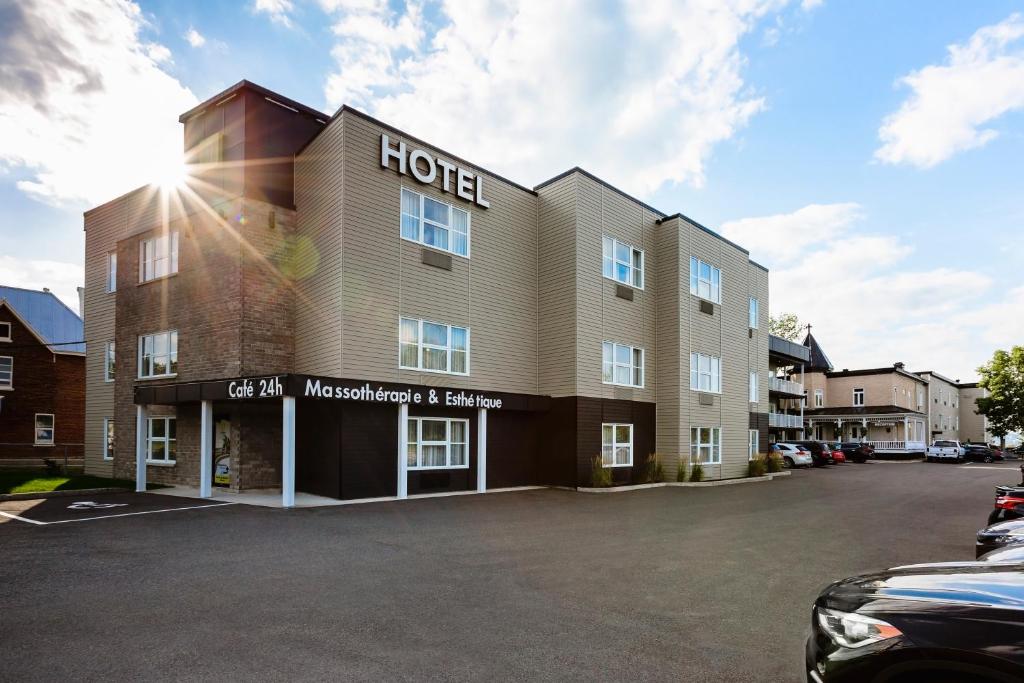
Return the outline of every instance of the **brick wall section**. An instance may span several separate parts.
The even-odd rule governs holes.
[[[35,337],[11,312],[5,305],[0,305],[0,322],[10,322],[12,326],[11,342],[0,342],[0,355],[13,357],[13,390],[0,390],[0,444],[16,443],[20,446],[0,445],[0,460],[31,460],[34,466],[42,458],[63,459],[65,452],[64,445],[68,444],[67,455],[80,463],[83,452],[85,399],[85,357],[80,355],[54,354]],[[35,413],[52,413],[55,417],[54,446],[35,446]]]

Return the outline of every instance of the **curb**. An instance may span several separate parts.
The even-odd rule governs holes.
[[[791,476],[789,470],[780,472],[768,474],[758,477],[747,477],[696,482],[663,482],[600,488],[588,487],[577,487],[575,491],[585,493],[616,493],[665,487],[709,487],[758,482],[763,481],[770,481],[777,477]]]
[[[130,489],[113,487],[100,488],[69,490],[61,490],[38,492],[31,492],[0,494],[0,501],[25,500],[81,495],[130,492]]]

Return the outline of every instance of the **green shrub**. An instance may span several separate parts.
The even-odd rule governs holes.
[[[766,459],[766,471],[769,473],[776,473],[781,472],[784,468],[784,461],[782,456],[777,453],[771,453]]]
[[[757,477],[764,476],[767,470],[767,460],[763,454],[756,454],[748,461],[748,477]]]
[[[681,457],[678,460],[677,467],[676,482],[685,482],[687,479],[687,471],[688,469],[686,461]]]
[[[603,466],[602,462],[602,458],[599,454],[592,459],[592,486],[598,488],[610,487],[612,484],[612,474],[611,469]]]
[[[704,480],[704,472],[702,463],[699,461],[694,461],[691,468],[689,479],[692,482],[699,482]]]
[[[649,454],[645,466],[645,477],[646,483],[659,483],[665,481],[665,475],[660,456],[656,453]]]

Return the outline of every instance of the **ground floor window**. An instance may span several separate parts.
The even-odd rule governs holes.
[[[633,462],[633,424],[602,424],[602,466],[607,467],[632,466]]]
[[[721,429],[717,427],[691,427],[691,457],[694,462],[700,462],[704,464],[719,464],[721,460]]]
[[[37,445],[54,445],[54,414],[35,414],[35,438],[34,443]]]
[[[749,430],[748,435],[748,461],[753,459],[753,457],[759,452],[759,434],[758,430]]]
[[[176,459],[176,419],[172,417],[154,417],[148,419],[147,442],[146,456],[148,462],[173,464]]]
[[[408,468],[412,470],[466,468],[469,466],[468,445],[469,422],[465,419],[410,417],[407,423],[407,448]]]
[[[103,432],[104,436],[103,447],[103,458],[106,460],[112,460],[114,454],[115,432],[115,424],[113,419],[109,418],[105,418]]]

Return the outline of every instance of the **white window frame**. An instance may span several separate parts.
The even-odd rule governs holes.
[[[752,460],[755,454],[757,454],[759,450],[759,431],[755,429],[748,429],[748,462]]]
[[[602,277],[643,291],[645,283],[645,251],[612,237],[605,235],[602,238]],[[618,256],[619,246],[629,251],[629,262],[623,261]],[[628,275],[625,280],[621,279],[618,272],[620,265],[626,267]],[[639,266],[635,265],[638,259]]]
[[[645,376],[645,351],[641,348],[608,341],[603,341],[602,346],[602,383],[608,385],[623,386],[635,388],[644,388]],[[617,353],[618,349],[626,349],[630,360],[627,364],[619,362]],[[619,369],[625,369],[629,377],[629,382],[622,382],[616,381],[616,375]],[[637,370],[639,374],[639,383],[634,382],[637,378]],[[637,364],[637,355],[639,355],[639,364]]]
[[[103,448],[102,455],[103,460],[108,461],[113,460],[113,456],[115,445],[113,436],[116,436],[116,433],[112,433],[114,428],[114,419],[107,417],[103,419],[102,448]]]
[[[34,413],[34,445],[39,446],[51,446],[55,445],[55,415],[51,413]],[[39,421],[40,417],[50,417],[50,427],[40,426]],[[50,436],[49,440],[40,440],[40,430],[50,430]]]
[[[178,272],[178,260],[179,234],[177,230],[158,235],[139,241],[139,280],[140,284],[168,277]],[[147,249],[150,245],[152,249],[151,254],[147,254]]]
[[[407,423],[407,428],[415,422],[415,439],[408,439],[407,464],[407,470],[414,471],[461,469],[468,469],[470,458],[470,443],[469,420],[461,418],[451,418],[424,416],[409,416]],[[432,441],[424,442],[422,438],[422,427],[424,421],[445,422],[445,441]],[[423,446],[441,446],[445,446],[445,465],[423,466]],[[465,460],[464,464],[458,465],[452,465],[452,444],[460,444],[464,446]],[[460,423],[464,425],[464,442],[456,442],[452,440],[452,431],[451,424]],[[409,463],[408,458],[415,449],[415,463]]]
[[[107,275],[106,276],[106,292],[111,293],[116,292],[117,270],[117,252],[109,252],[106,256]]]
[[[4,321],[0,321],[0,330],[3,330],[6,326],[6,333],[0,333],[0,342],[12,342],[13,326],[11,322]]]
[[[749,374],[749,403],[759,403],[759,374],[755,371],[751,371]]]
[[[116,375],[116,342],[112,342],[105,343],[104,358],[104,382],[114,382]]]
[[[0,379],[0,390],[11,390],[15,387],[13,386],[14,364],[14,356],[0,356],[0,360],[4,360],[9,361],[9,371],[6,371],[8,375],[6,383]]]
[[[708,427],[692,426],[690,436],[690,446],[691,462],[699,462],[706,465],[721,464],[721,427]],[[708,430],[709,441],[702,441],[702,430]],[[706,460],[701,454],[705,452],[709,455]]]
[[[168,330],[139,336],[138,341],[138,379],[149,379],[171,377],[177,376],[177,348],[178,334],[177,330]],[[153,339],[154,348],[156,337],[167,334],[167,344],[168,352],[166,356],[166,364],[167,372],[160,374],[152,374],[153,359],[157,357],[151,353],[148,368],[144,368],[146,361],[144,355],[145,339]]]
[[[400,219],[399,223],[400,235],[402,239],[468,259],[471,257],[472,214],[469,210],[456,207],[452,204],[414,190],[403,185],[400,189],[399,204]],[[453,234],[461,231],[456,230],[454,219],[456,211],[466,215],[466,229],[465,233],[466,247],[466,252],[463,254],[453,248],[454,241]],[[426,198],[448,208],[448,225],[443,225],[425,217],[425,208]],[[448,248],[427,243],[424,238],[425,224],[448,232]],[[406,192],[418,197],[418,217],[403,212],[402,195]],[[404,229],[404,220],[406,216],[416,221],[416,237],[406,236]]]
[[[398,334],[399,368],[401,369],[440,374],[449,374],[461,376],[468,376],[471,370],[470,365],[471,328],[404,316],[400,317]],[[465,372],[458,372],[451,369],[454,352],[459,351],[453,348],[453,329],[465,331]],[[441,326],[446,328],[446,342],[445,346],[424,343],[423,328],[425,324]],[[423,361],[425,350],[445,351],[445,359],[446,369],[442,370],[426,368]],[[403,321],[417,322],[417,336],[415,342],[405,342],[402,338],[402,327]],[[417,366],[403,365],[402,346],[410,346],[414,344],[417,349]]]
[[[814,408],[824,407],[824,393],[823,389],[814,389]]]
[[[852,393],[852,405],[855,407],[863,407],[865,404],[865,392],[864,388],[853,388]],[[859,396],[859,402],[857,401]]]
[[[714,303],[721,304],[721,289],[722,285],[721,270],[695,256],[690,256],[690,288],[691,294]],[[711,270],[707,278],[700,274],[701,266],[705,266]],[[708,297],[700,293],[702,286],[706,286],[708,291]]]
[[[691,390],[709,393],[721,394],[721,358],[695,352],[690,353],[690,386]],[[708,359],[708,371],[701,370],[701,363],[702,359]],[[701,380],[704,376],[708,376],[708,388],[701,388]]]
[[[164,465],[176,465],[176,417],[172,416],[157,416],[147,418],[146,447],[146,461],[149,464]],[[165,457],[162,459],[153,459],[152,454],[153,449],[152,447],[154,442],[162,442],[164,445],[164,453]],[[158,421],[164,421],[164,437],[153,437],[153,424]],[[172,422],[175,426],[175,437],[170,436]],[[174,458],[170,458],[173,445]]]
[[[758,299],[754,297],[750,297],[749,302],[748,323],[750,329],[759,329],[759,303]]]
[[[925,398],[923,389],[919,388],[917,390],[917,407],[919,410],[923,408],[925,402]]]
[[[634,458],[633,454],[634,432],[632,423],[602,423],[601,428],[602,449],[601,453],[602,467],[606,468],[623,467],[632,467]],[[617,438],[617,432],[619,428],[629,428],[629,438],[627,442],[620,442]],[[628,461],[618,462],[620,449],[625,449],[628,456]],[[606,430],[610,430],[611,440],[606,442],[605,436]]]

